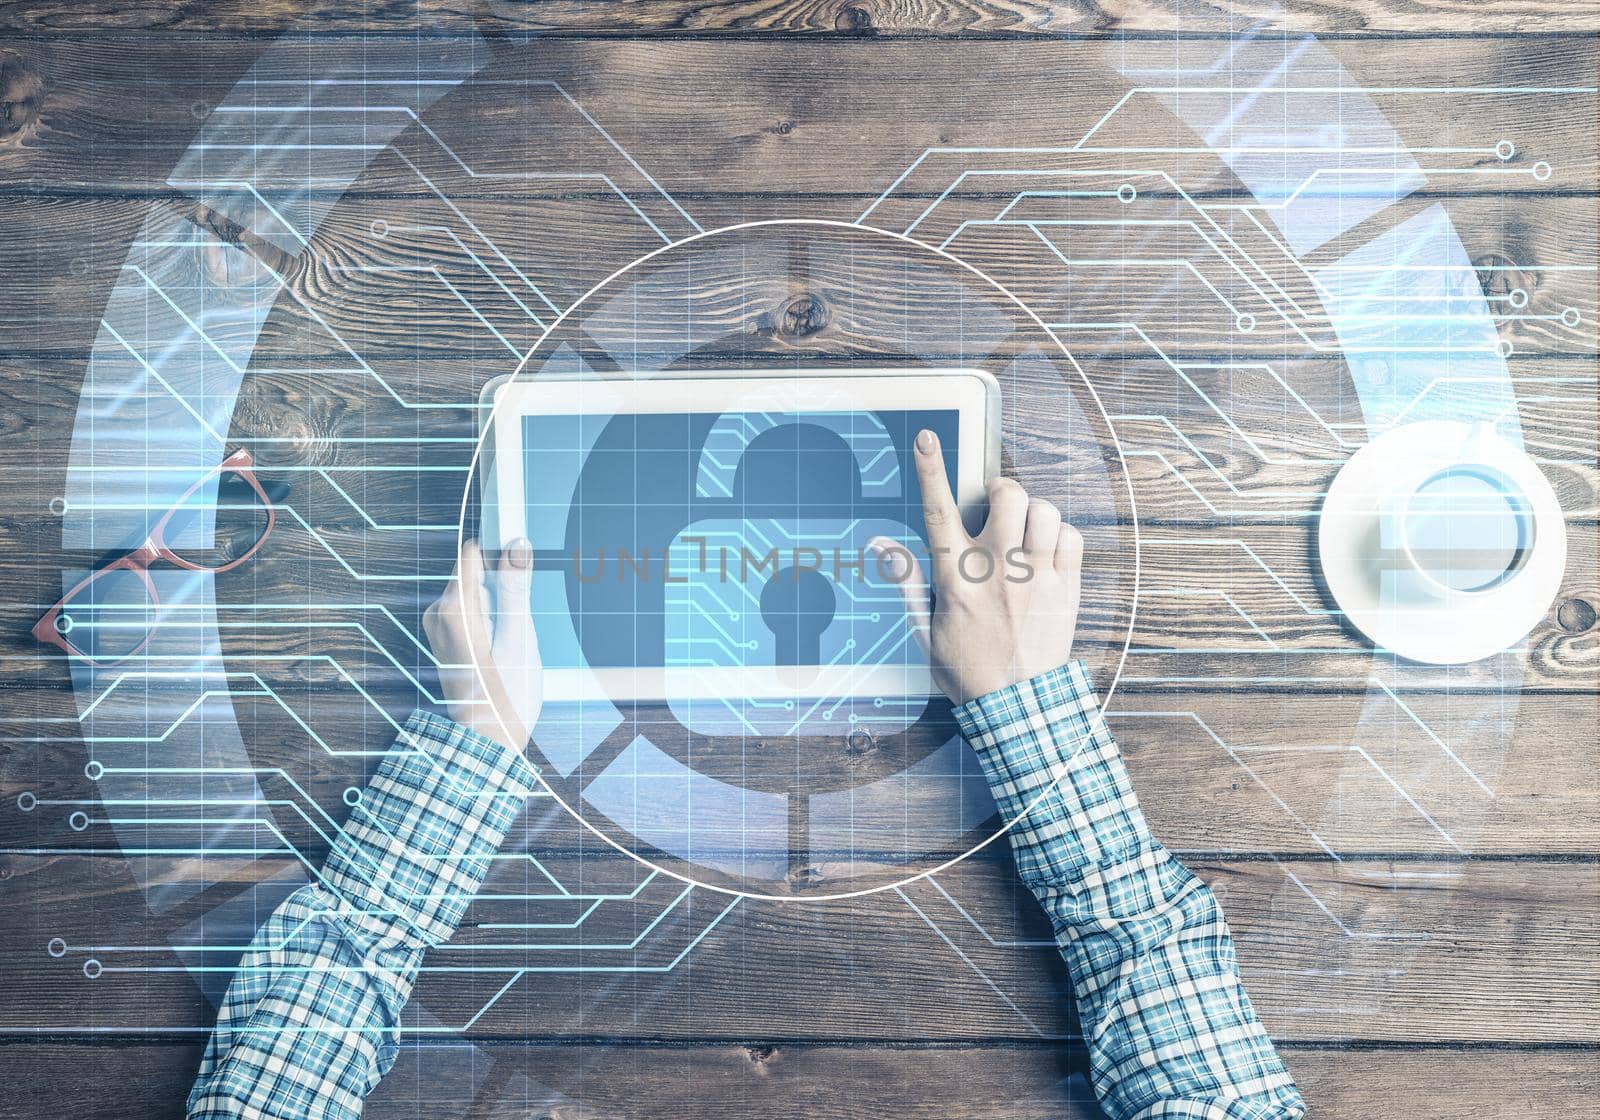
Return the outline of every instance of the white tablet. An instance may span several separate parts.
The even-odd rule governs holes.
[[[939,434],[953,490],[971,528],[980,522],[985,484],[999,469],[999,389],[992,375],[977,369],[867,369],[850,371],[678,372],[641,379],[502,379],[485,388],[487,436],[480,465],[482,540],[488,550],[525,536],[536,551],[533,605],[548,700],[771,699],[785,705],[805,697],[906,697],[932,694],[926,662],[907,625],[896,586],[864,545],[875,536],[890,536],[927,558],[912,442],[924,427]]]

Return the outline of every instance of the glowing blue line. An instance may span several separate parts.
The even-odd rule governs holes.
[[[1220,589],[1142,588],[1136,592],[1136,598],[1156,596],[1177,597],[1202,597],[1223,599],[1274,652],[1281,652],[1282,648],[1249,614],[1244,608],[1225,591]]]
[[[472,314],[487,329],[515,356],[520,360],[523,352],[508,340],[455,285],[445,278],[438,267],[430,265],[406,266],[351,265],[346,266],[328,265],[330,271],[366,273],[430,273],[444,285]],[[546,325],[534,316],[535,321],[542,328]]]
[[[168,179],[169,185],[175,188],[197,188],[203,190],[214,187],[225,187],[245,190],[305,248],[309,249],[310,241],[274,207],[265,198],[257,189],[253,183],[247,180],[190,180]]]
[[[1342,862],[1341,857],[1267,784],[1263,778],[1239,756],[1238,752],[1194,712],[1153,711],[1114,711],[1105,714],[1108,719],[1121,718],[1190,719],[1197,723],[1206,735],[1219,747],[1265,791],[1285,814],[1303,829],[1331,860]]]
[[[1057,947],[1058,943],[1053,939],[998,940],[955,899],[936,878],[930,876],[926,881],[932,886],[960,913],[962,917],[994,947],[999,948]]]
[[[421,225],[417,226],[394,224],[388,227],[391,231],[408,232],[439,232],[450,238],[477,266],[489,278],[520,308],[541,327],[545,325],[538,315],[528,308],[504,281],[448,226]],[[534,291],[550,310],[559,315],[561,310],[537,286],[533,286]]]
[[[939,937],[964,963],[986,983],[989,987],[1035,1035],[1041,1039],[1057,1040],[1072,1037],[1063,1035],[1048,1035],[999,987],[997,983],[960,948],[949,937],[899,886],[894,891]]]
[[[1315,608],[1288,585],[1245,540],[1236,538],[1222,539],[1211,538],[1179,539],[1156,537],[1147,539],[1144,543],[1149,547],[1166,545],[1208,547],[1221,545],[1240,547],[1282,591],[1291,598],[1302,611],[1309,615],[1325,616],[1340,615],[1343,611]]]

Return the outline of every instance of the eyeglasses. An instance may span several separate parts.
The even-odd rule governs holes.
[[[158,592],[149,568],[160,560],[186,571],[220,573],[239,567],[260,551],[276,522],[273,490],[281,501],[288,487],[265,485],[255,476],[253,459],[247,449],[239,448],[194,482],[159,519],[143,542],[132,550],[107,554],[32,627],[35,639],[58,647],[70,655],[101,665],[112,665],[135,657],[148,646],[162,613]],[[228,518],[217,517],[213,538],[251,542],[241,553],[217,563],[216,549],[198,549],[180,540],[182,532],[193,521],[212,511]],[[216,500],[207,500],[211,483],[216,483]]]

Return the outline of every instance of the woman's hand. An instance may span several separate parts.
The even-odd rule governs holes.
[[[966,532],[945,471],[936,434],[925,430],[917,436],[915,458],[921,488],[937,601],[930,605],[930,588],[921,563],[903,544],[881,537],[871,543],[892,579],[897,580],[914,630],[929,657],[934,681],[953,702],[961,703],[1004,686],[1024,681],[1068,661],[1079,608],[1083,538],[1047,500],[1030,499],[1017,481],[998,477],[988,485],[989,516],[986,525],[975,539]]]
[[[423,626],[439,668],[441,686],[450,718],[474,731],[519,751],[525,748],[543,702],[542,669],[531,613],[532,552],[527,540],[514,541],[503,553],[497,568],[487,571],[478,543],[466,541],[446,592],[424,612]]]

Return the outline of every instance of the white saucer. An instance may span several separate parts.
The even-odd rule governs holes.
[[[1421,421],[1384,433],[1359,450],[1340,470],[1330,485],[1320,515],[1318,543],[1321,568],[1334,599],[1353,625],[1380,648],[1410,660],[1432,664],[1460,664],[1484,658],[1516,644],[1544,617],[1561,585],[1567,558],[1564,517],[1549,481],[1526,453],[1498,436],[1485,441],[1467,422]],[[1419,464],[1434,463],[1440,470],[1465,460],[1491,463],[1520,486],[1527,498],[1534,526],[1534,543],[1523,567],[1500,585],[1488,591],[1428,595],[1387,556],[1381,538],[1384,506],[1395,497],[1393,489],[1415,478]],[[1471,453],[1462,451],[1470,437],[1476,438]]]

